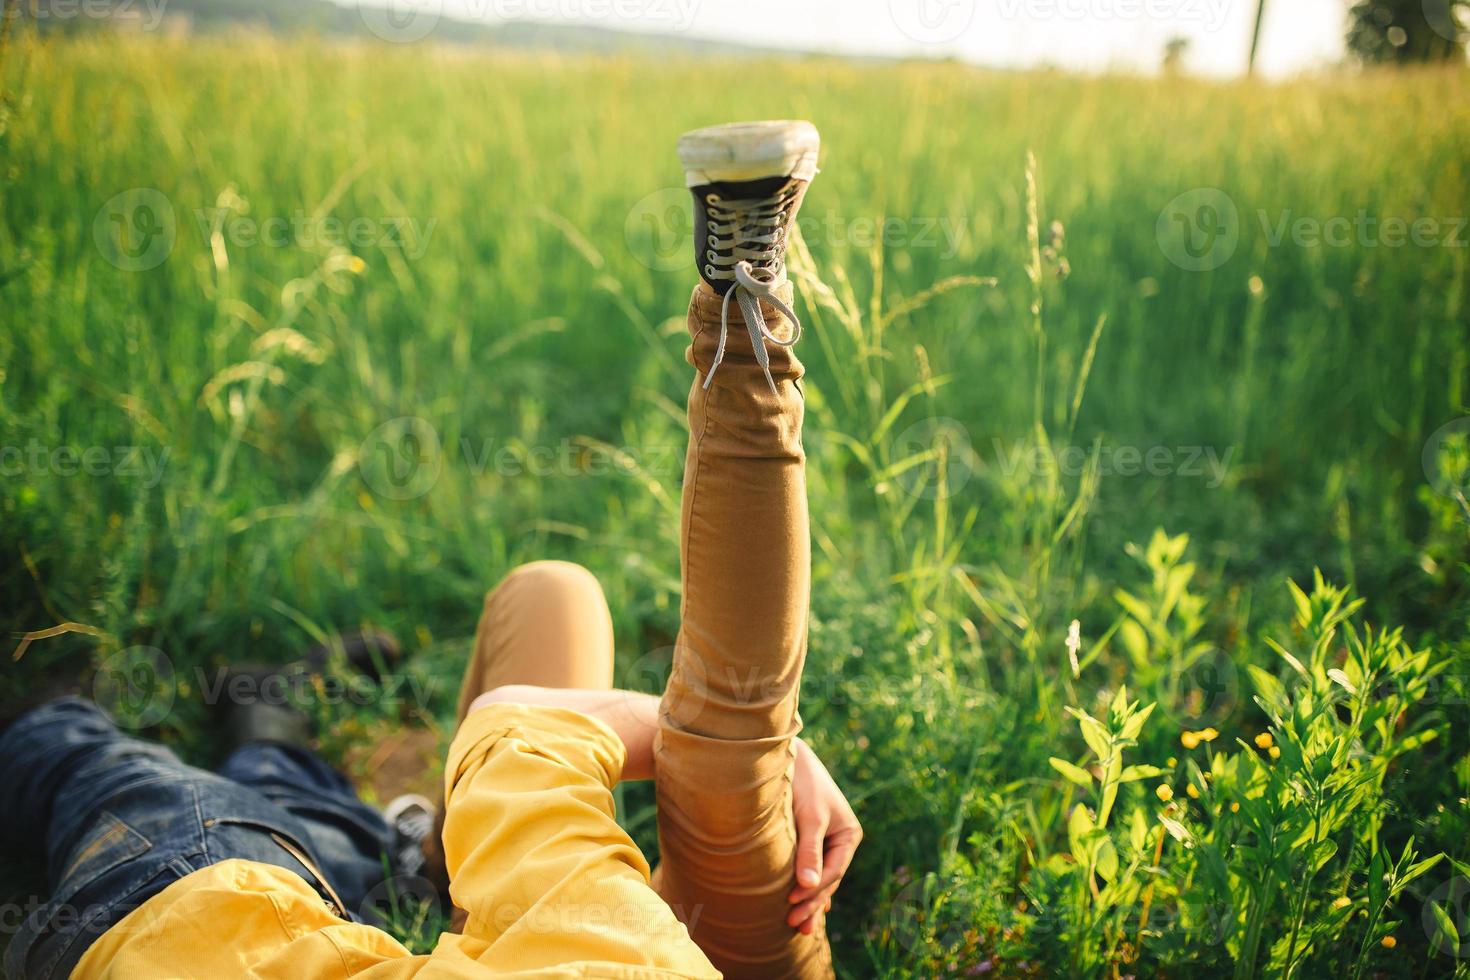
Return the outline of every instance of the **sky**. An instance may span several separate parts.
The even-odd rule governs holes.
[[[408,6],[440,3],[444,14],[484,20],[526,19],[688,35],[694,37],[840,53],[962,58],[982,65],[1012,67],[1047,65],[1082,71],[1120,70],[1157,71],[1166,41],[1177,36],[1191,41],[1185,65],[1194,73],[1225,77],[1240,74],[1246,63],[1257,0],[397,0]],[[1347,0],[1269,0],[1257,70],[1273,78],[1321,67],[1342,58]]]

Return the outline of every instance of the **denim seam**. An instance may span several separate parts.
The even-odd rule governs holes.
[[[190,792],[193,799],[193,805],[195,824],[197,831],[197,837],[202,854],[204,865],[207,866],[212,863],[209,851],[208,836],[205,832],[204,819],[202,815],[202,808],[197,784],[190,783]]]

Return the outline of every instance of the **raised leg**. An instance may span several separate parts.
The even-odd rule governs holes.
[[[831,975],[830,956],[823,929],[808,937],[787,926],[795,844],[790,794],[799,683],[805,655],[810,581],[810,551],[802,430],[801,365],[789,349],[770,345],[769,384],[737,308],[731,309],[724,357],[709,387],[705,387],[721,338],[721,297],[703,283],[695,290],[687,320],[692,340],[686,357],[698,372],[687,403],[690,434],[682,506],[682,609],[672,675],[663,699],[657,755],[657,790],[662,860],[655,886],[676,910],[684,910],[696,941],[726,977],[811,977]],[[762,307],[775,335],[786,338],[791,326],[774,306]],[[780,296],[789,305],[788,285]]]

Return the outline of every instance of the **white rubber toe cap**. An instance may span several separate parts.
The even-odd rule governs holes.
[[[677,150],[685,170],[686,186],[693,187],[716,182],[751,180],[775,176],[790,176],[809,181],[816,175],[820,138],[815,125],[803,120],[773,120],[727,124],[695,130],[684,134],[678,139]]]

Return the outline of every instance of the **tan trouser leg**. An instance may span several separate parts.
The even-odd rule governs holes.
[[[511,683],[556,688],[611,688],[613,677],[613,628],[606,600],[596,577],[579,565],[558,561],[537,561],[517,567],[487,596],[473,651],[460,690],[457,721],[462,723],[472,701],[482,693]]]
[[[720,298],[702,284],[694,293],[687,322],[693,339],[686,358],[698,370],[687,404],[690,434],[682,506],[681,548],[683,595],[673,671],[662,703],[657,761],[657,791],[662,862],[656,884],[716,966],[731,978],[821,977],[832,974],[824,930],[806,937],[785,924],[794,878],[794,833],[789,792],[799,684],[805,654],[810,582],[810,545],[802,443],[801,365],[789,351],[768,345],[778,391],[773,394],[756,360],[737,305],[732,301],[726,354],[708,391],[702,387],[720,337]],[[767,307],[767,322],[775,326],[781,318]]]

